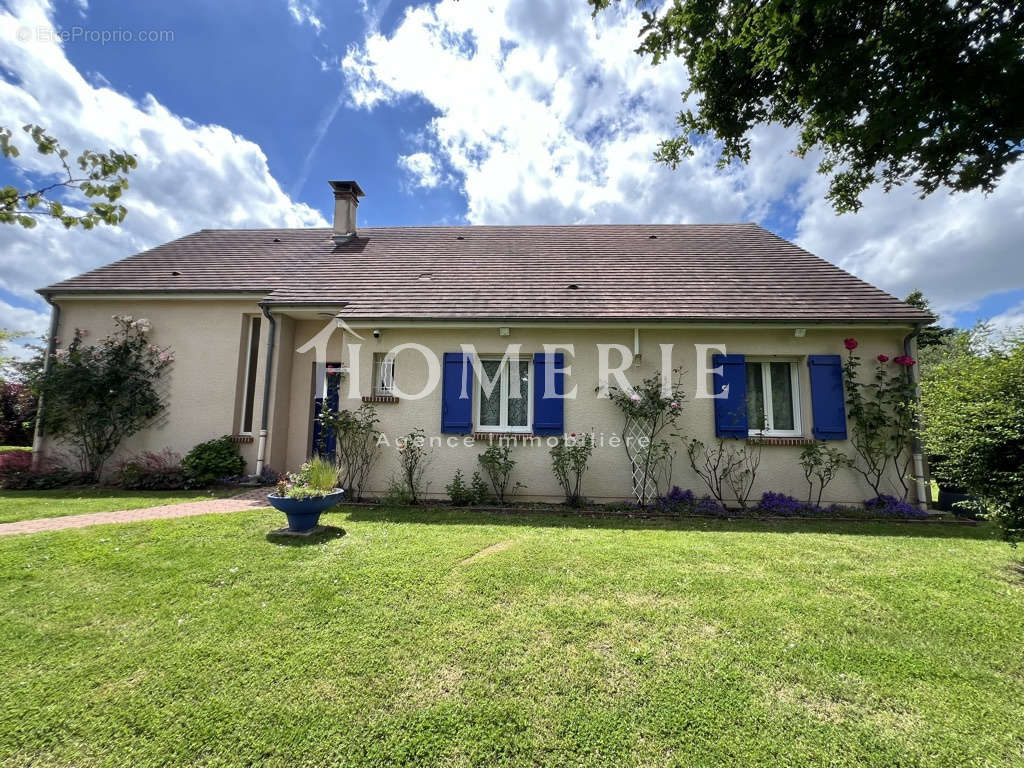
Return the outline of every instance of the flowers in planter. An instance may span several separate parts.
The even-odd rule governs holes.
[[[276,496],[297,499],[317,498],[329,495],[337,490],[339,471],[335,464],[319,456],[314,456],[311,460],[304,463],[298,473],[289,473],[280,479],[276,487]]]

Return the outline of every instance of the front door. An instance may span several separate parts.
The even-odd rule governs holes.
[[[342,375],[341,364],[336,362],[328,362],[325,367],[324,380],[318,383],[314,393],[313,406],[313,422],[311,454],[318,454],[335,461],[335,437],[332,429],[323,426],[320,421],[320,416],[325,406],[330,411],[337,411],[339,404],[339,391]]]

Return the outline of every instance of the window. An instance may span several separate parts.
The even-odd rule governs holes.
[[[373,394],[377,396],[394,396],[394,385],[395,357],[389,357],[384,353],[374,353],[373,360]]]
[[[527,360],[480,359],[480,366],[485,376],[493,385],[489,396],[482,381],[476,381],[477,395],[474,399],[476,406],[476,423],[478,431],[505,432],[530,432],[532,416],[532,388],[531,363]]]
[[[746,363],[746,382],[748,425],[749,433],[773,436],[801,436],[798,372],[796,363],[785,361],[748,361]]]
[[[254,395],[255,397],[261,318],[257,316],[250,318],[247,351],[247,359],[241,431],[251,435],[253,428]]]

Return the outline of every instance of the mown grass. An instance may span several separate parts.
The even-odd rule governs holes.
[[[130,491],[102,488],[84,487],[34,491],[20,491],[0,490],[0,523],[14,522],[23,520],[133,509],[235,495],[240,491],[236,488],[218,488],[210,490],[180,491]]]
[[[0,764],[12,766],[314,765],[851,766],[1010,766],[1024,763],[1024,586],[1010,550],[985,528],[879,523],[644,522],[501,516],[459,511],[351,509],[326,516],[347,533],[307,546],[276,545],[264,537],[283,520],[272,510],[111,526],[0,539]]]

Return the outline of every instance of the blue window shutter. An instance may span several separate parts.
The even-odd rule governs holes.
[[[565,374],[558,370],[564,366],[564,353],[536,353],[534,357],[534,378],[533,395],[534,399],[533,418],[533,433],[539,435],[560,435],[564,433],[564,404]],[[554,374],[554,393],[546,393],[544,389],[547,378],[547,367],[553,365],[556,370]]]
[[[841,357],[837,355],[808,355],[813,421],[813,435],[817,440],[846,440],[847,434],[845,404]]]
[[[728,397],[714,399],[716,436],[723,438],[744,439],[748,437],[748,425],[746,395],[746,375],[745,356],[735,354],[721,355],[717,354],[712,357],[713,368],[721,366],[723,370],[721,376],[716,375],[712,377],[712,394],[716,395],[722,392],[724,387],[728,386]]]
[[[468,355],[463,353],[445,353],[443,362],[441,432],[447,434],[468,434],[472,432],[472,410],[473,368]]]

